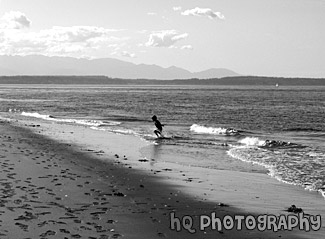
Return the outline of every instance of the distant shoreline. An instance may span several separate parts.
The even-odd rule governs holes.
[[[73,84],[100,85],[265,85],[278,87],[285,86],[325,86],[325,78],[294,78],[274,77],[246,76],[226,77],[222,78],[200,79],[195,78],[191,79],[158,80],[152,79],[130,79],[112,78],[105,76],[53,76],[39,75],[35,76],[27,75],[20,75],[18,76],[0,76],[0,84],[56,84],[60,85]]]

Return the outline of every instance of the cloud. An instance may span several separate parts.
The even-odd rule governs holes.
[[[159,47],[169,47],[173,46],[176,42],[184,39],[187,38],[188,34],[186,33],[180,34],[175,30],[164,30],[160,31],[154,32],[150,34],[148,42],[145,44],[146,46]]]
[[[106,40],[109,38],[113,39],[112,38],[111,33],[120,30],[110,29],[106,29],[101,27],[91,26],[78,26],[66,27],[54,26],[53,28],[45,30],[40,31],[39,36],[46,39],[59,42],[85,42],[95,40]]]
[[[135,58],[136,55],[134,53],[130,53],[126,51],[122,51],[121,54],[121,56],[126,57]]]
[[[135,31],[140,34],[144,34],[148,32],[148,30],[137,30],[139,31]]]
[[[5,13],[1,19],[0,28],[1,29],[18,29],[29,28],[31,24],[31,22],[25,15],[25,14],[18,11],[12,11]]]
[[[110,48],[113,43],[116,48],[119,45],[124,44],[128,37],[118,37],[114,36],[114,33],[122,30],[112,29],[108,29],[100,27],[90,26],[81,26],[61,27],[57,26],[50,29],[42,30],[38,32],[22,32],[10,29],[6,29],[0,33],[0,54],[10,54],[23,55],[34,54],[53,55],[76,56],[82,54],[92,53],[97,52],[101,54]]]
[[[147,15],[152,16],[156,16],[158,14],[154,12],[148,12]]]
[[[193,50],[193,47],[190,45],[184,45],[179,49],[184,50]]]
[[[181,11],[182,7],[178,6],[177,7],[173,7],[173,10],[176,11]]]
[[[213,12],[211,9],[207,8],[199,8],[197,7],[193,9],[185,10],[184,12],[180,13],[185,16],[205,16],[210,18],[211,19],[219,18],[220,19],[225,19],[224,15],[222,13],[218,12]]]

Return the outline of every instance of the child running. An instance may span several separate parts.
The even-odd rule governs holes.
[[[164,137],[162,133],[163,128],[161,127],[165,126],[158,121],[160,120],[158,120],[156,115],[155,114],[152,118],[152,119],[154,122],[157,129],[155,130],[154,131],[154,132],[158,138]]]

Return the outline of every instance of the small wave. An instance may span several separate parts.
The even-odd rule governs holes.
[[[269,172],[273,172],[274,171],[273,167],[275,167],[271,164],[266,163],[262,161],[260,161],[256,158],[252,157],[252,156],[249,149],[245,146],[235,146],[228,150],[227,153],[228,155],[236,159],[238,159],[244,162],[246,162],[259,165],[269,170]]]
[[[281,141],[279,140],[266,140],[264,144],[261,146],[259,147],[268,148],[304,148],[308,146],[306,146],[301,145],[294,143]]]
[[[264,148],[256,147],[248,147],[244,145],[239,146],[235,146],[227,151],[228,155],[242,161],[262,166],[269,171],[269,175],[284,183],[301,186],[307,190],[320,192],[324,198],[325,196],[325,182],[323,176],[322,176],[325,169],[323,161],[324,157],[324,152],[319,152],[314,149],[296,148],[288,148],[284,150],[273,151],[265,150]],[[314,150],[311,153],[310,150]]]
[[[51,119],[54,118],[50,115],[43,115],[36,112],[32,113],[28,112],[22,112],[21,115],[31,117],[39,118],[49,120],[47,119]]]
[[[309,128],[302,128],[298,127],[296,128],[289,128],[284,130],[287,131],[291,131],[298,132],[302,131],[313,132],[321,132],[323,131],[319,129]]]
[[[220,127],[216,128],[212,127],[207,127],[196,124],[194,124],[190,127],[190,131],[192,131],[196,133],[208,134],[212,134],[229,135],[237,135],[240,133],[236,130],[231,128],[224,128]]]
[[[42,119],[47,120],[65,123],[72,123],[89,126],[96,126],[96,127],[109,125],[113,126],[114,125],[118,125],[121,123],[112,121],[108,122],[104,122],[99,120],[94,120],[76,119],[69,119],[57,118],[51,115],[48,115],[40,114],[36,112],[22,112],[21,115],[29,117],[33,117]]]
[[[241,140],[238,142],[247,146],[255,146],[266,149],[283,148],[303,148],[308,147],[302,145],[290,142],[287,142],[279,140],[262,140],[257,137],[247,137]]]

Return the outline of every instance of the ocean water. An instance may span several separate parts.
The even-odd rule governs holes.
[[[122,134],[131,134],[149,142],[151,146],[143,149],[143,153],[158,160],[205,168],[266,173],[282,182],[298,185],[306,189],[320,192],[325,198],[325,87],[288,86],[284,87],[260,86],[75,86],[63,85],[59,86],[47,85],[11,86],[1,85],[0,90],[0,111],[48,120],[54,122],[81,125],[92,129]],[[165,126],[163,132],[166,139],[157,140],[153,132],[154,126],[150,118],[155,114]]]

